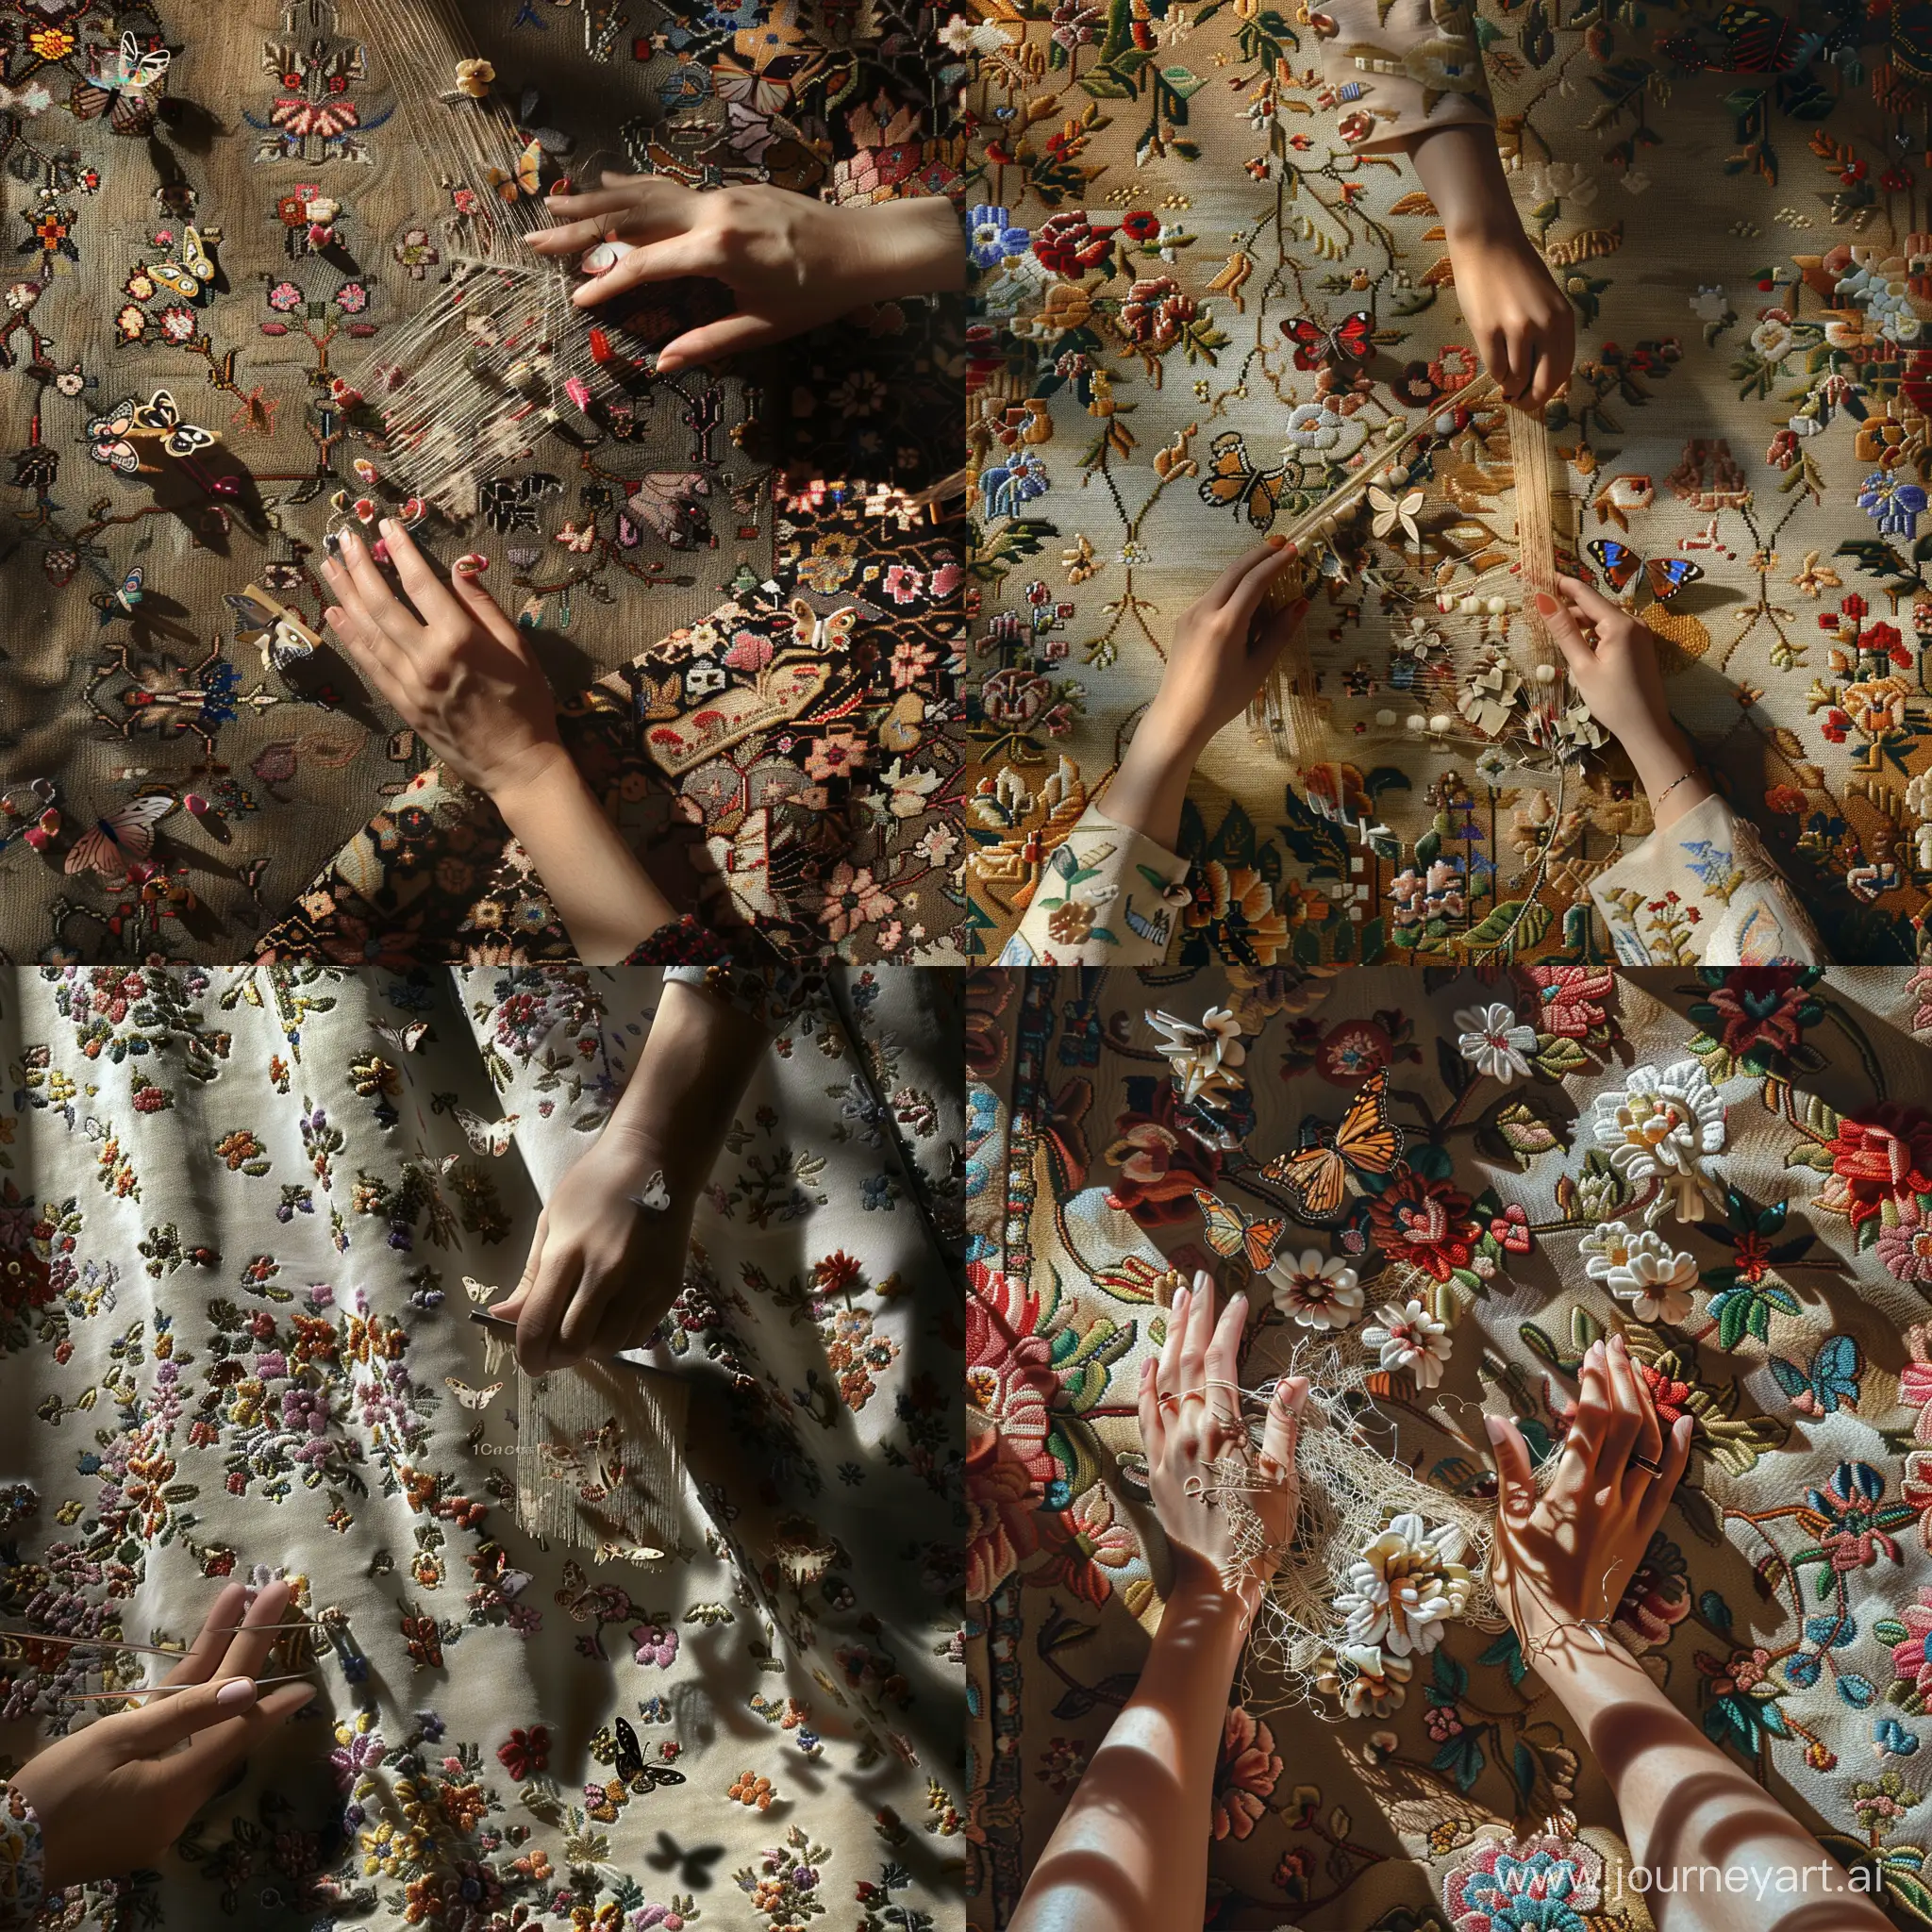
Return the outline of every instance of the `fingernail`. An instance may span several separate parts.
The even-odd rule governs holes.
[[[251,1677],[237,1677],[225,1683],[217,1692],[214,1700],[217,1707],[225,1709],[241,1709],[256,1703],[258,1692],[256,1681]]]
[[[397,527],[393,519],[386,517],[380,521],[379,526],[386,537],[396,535]]]
[[[1193,1289],[1196,1293],[1211,1293],[1213,1286],[1212,1277],[1204,1270],[1197,1270],[1194,1276]]]
[[[1502,1418],[1493,1414],[1485,1414],[1484,1421],[1485,1430],[1492,1443],[1500,1444],[1505,1437],[1505,1424]]]
[[[1558,601],[1547,591],[1538,591],[1535,594],[1534,600],[1537,609],[1545,616],[1555,615],[1559,608]]]
[[[481,553],[469,553],[458,558],[453,567],[456,574],[464,576],[481,575],[489,568],[490,558]]]

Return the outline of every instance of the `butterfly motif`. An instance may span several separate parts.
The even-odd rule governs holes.
[[[1346,317],[1333,331],[1306,316],[1283,320],[1278,326],[1293,347],[1294,366],[1308,371],[1328,362],[1367,360],[1373,351],[1374,322],[1369,310],[1358,310]]]
[[[1818,1418],[1836,1412],[1841,1406],[1856,1409],[1860,1395],[1859,1379],[1864,1368],[1855,1338],[1839,1332],[1828,1337],[1818,1348],[1807,1370],[1775,1354],[1769,1358],[1769,1367],[1794,1407]]]
[[[142,467],[141,454],[129,438],[129,433],[135,426],[137,405],[132,398],[125,398],[114,405],[108,413],[90,419],[84,430],[92,460],[124,475],[135,475]]]
[[[462,1275],[462,1284],[472,1302],[481,1305],[491,1301],[499,1292],[497,1286],[485,1284],[468,1275]]]
[[[494,1123],[487,1122],[474,1111],[459,1106],[453,1109],[454,1116],[463,1131],[473,1150],[479,1155],[499,1158],[508,1150],[520,1115],[513,1113]]]
[[[658,1834],[658,1850],[645,1855],[647,1863],[654,1869],[666,1872],[677,1870],[682,1883],[694,1890],[708,1888],[710,1882],[709,1867],[723,1857],[725,1848],[722,1845],[694,1848],[689,1851],[682,1850],[667,1831],[660,1830]]]
[[[656,1788],[681,1785],[686,1782],[685,1775],[665,1764],[645,1764],[636,1731],[625,1718],[614,1719],[616,1740],[614,1763],[618,1777],[634,1792],[644,1795]]]
[[[154,104],[149,95],[166,77],[173,58],[169,49],[143,50],[134,32],[125,32],[116,50],[100,58],[92,80],[76,83],[71,93],[70,109],[78,120],[93,120],[109,111],[109,125],[117,134],[141,133],[152,120]]]
[[[614,1561],[625,1561],[641,1565],[660,1560],[666,1554],[663,1550],[644,1545],[626,1544],[614,1541],[598,1543],[594,1559],[600,1564]]]
[[[650,1176],[641,1191],[631,1198],[636,1206],[649,1213],[666,1213],[672,1205],[663,1172],[659,1169]]]
[[[1653,599],[1664,603],[1705,575],[1702,567],[1686,558],[1646,558],[1623,542],[1609,539],[1592,540],[1587,546],[1612,591],[1621,594],[1641,573],[1644,575]]]
[[[1244,1258],[1252,1272],[1258,1274],[1270,1268],[1290,1224],[1280,1217],[1251,1220],[1206,1190],[1194,1189],[1194,1198],[1204,1216],[1206,1239],[1215,1253],[1224,1258]]]
[[[1400,525],[1411,545],[1420,548],[1422,539],[1416,517],[1425,500],[1425,491],[1419,488],[1399,498],[1373,483],[1367,493],[1373,518],[1372,530],[1374,538],[1386,538]]]
[[[186,225],[176,255],[177,258],[146,264],[148,275],[170,292],[192,301],[199,300],[215,275],[215,266],[203,233],[192,225]]]
[[[182,420],[175,399],[169,391],[162,389],[155,391],[146,404],[136,407],[133,411],[133,427],[139,433],[163,435],[162,448],[171,456],[178,458],[192,456],[213,444],[216,439],[211,431]]]
[[[177,803],[171,793],[161,792],[138,795],[120,806],[76,842],[65,860],[65,873],[72,876],[91,870],[108,880],[117,882],[127,877],[131,863],[145,858],[153,850],[155,840],[154,827]]]
[[[1372,1074],[1352,1098],[1338,1128],[1321,1128],[1313,1144],[1275,1158],[1263,1168],[1264,1177],[1282,1184],[1293,1198],[1304,1220],[1316,1223],[1331,1221],[1346,1204],[1349,1176],[1387,1175],[1398,1162],[1404,1142],[1403,1130],[1389,1121],[1387,1105],[1388,1067]]]
[[[414,1053],[430,1032],[430,1024],[423,1021],[414,1022],[399,1028],[381,1022],[372,1021],[370,1024],[387,1043],[399,1052],[405,1054]]]
[[[487,173],[488,184],[505,203],[514,205],[526,195],[535,197],[540,192],[541,165],[544,154],[543,142],[533,137],[523,150],[510,174],[491,166]]]
[[[291,609],[251,582],[242,593],[227,593],[227,600],[243,623],[238,633],[238,641],[260,647],[264,667],[281,671],[312,656],[320,646],[320,637]]]
[[[1259,531],[1272,527],[1279,509],[1287,476],[1286,464],[1262,471],[1252,465],[1241,432],[1230,430],[1218,435],[1211,443],[1208,477],[1198,486],[1201,499],[1212,508],[1244,509],[1251,525]]]
[[[127,573],[119,590],[96,593],[91,601],[101,613],[103,625],[119,616],[133,614],[142,599],[144,577],[143,568],[137,565]]]
[[[504,1386],[502,1380],[491,1382],[480,1388],[475,1387],[455,1376],[445,1376],[445,1383],[464,1407],[471,1410],[486,1410]]]

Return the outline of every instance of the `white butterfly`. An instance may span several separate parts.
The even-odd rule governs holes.
[[[469,1109],[458,1106],[453,1112],[475,1153],[499,1158],[508,1150],[520,1115],[513,1113],[495,1123],[489,1123]]]
[[[454,1376],[445,1376],[445,1383],[465,1408],[475,1410],[486,1410],[505,1385],[501,1380],[491,1382],[481,1388],[476,1388]]]
[[[401,1053],[414,1053],[430,1031],[429,1023],[419,1021],[399,1028],[372,1020],[371,1024],[386,1041]]]
[[[660,1213],[669,1211],[671,1204],[663,1172],[658,1169],[646,1182],[642,1190],[637,1194],[631,1197],[635,1205],[648,1212]]]
[[[1380,538],[1388,536],[1399,523],[1411,544],[1420,547],[1421,534],[1415,516],[1425,501],[1424,491],[1417,489],[1399,500],[1374,484],[1369,488],[1368,496],[1374,515],[1372,526],[1374,536]]]
[[[500,1291],[495,1286],[484,1284],[465,1274],[462,1278],[463,1286],[472,1301],[480,1305],[488,1303],[496,1297]]]

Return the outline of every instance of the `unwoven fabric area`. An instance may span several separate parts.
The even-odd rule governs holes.
[[[659,983],[655,972],[353,974],[296,966],[220,972],[64,972],[7,981],[0,1020],[11,1100],[0,1127],[0,1352],[10,1393],[0,1420],[0,1609],[8,1627],[178,1643],[197,1626],[221,1577],[287,1575],[306,1614],[340,1613],[341,1638],[287,1653],[323,1693],[202,1815],[158,1871],[99,1891],[97,1923],[179,1926],[535,1923],[775,1925],[923,1926],[958,1911],[958,1011],[946,976],[888,971],[834,979],[782,1026],[698,1214],[685,1288],[655,1360],[691,1384],[676,1548],[656,1563],[641,1548],[543,1546],[518,1529],[513,1500],[515,1374],[488,1368],[465,1278],[506,1289],[520,1274],[541,1200],[603,1124],[647,1036]],[[0,1746],[9,1766],[67,1727],[100,1662],[42,1645],[0,1667]],[[612,1722],[634,1725],[646,1768],[617,1776]]]
[[[1019,920],[1047,855],[1112,773],[1187,608],[1241,551],[1323,496],[1390,434],[1443,420],[1446,440],[1345,522],[1338,571],[1318,585],[1305,635],[1330,730],[1299,758],[1232,725],[1207,751],[1182,832],[1196,891],[1176,958],[1257,970],[1288,960],[1567,958],[1604,941],[1586,881],[1650,830],[1648,805],[1611,748],[1591,751],[1561,779],[1539,731],[1508,445],[1494,409],[1460,422],[1455,393],[1480,373],[1457,306],[1441,220],[1400,154],[1351,152],[1318,33],[1290,8],[1152,3],[989,22],[974,83],[978,275],[987,330],[971,405],[975,564],[986,592],[971,682],[970,929],[991,958]],[[1628,596],[1667,641],[1670,705],[1813,906],[1831,958],[1909,961],[1932,857],[1923,661],[1932,625],[1924,522],[1932,251],[1918,135],[1927,61],[1904,13],[1863,24],[1829,8],[1653,11],[1642,25],[1539,8],[1485,8],[1475,19],[1516,208],[1578,313],[1577,367],[1548,416],[1560,556],[1603,582],[1605,542]]]
[[[1539,1458],[1560,1438],[1572,1371],[1591,1339],[1620,1325],[1663,1415],[1695,1418],[1691,1472],[1619,1607],[1615,1631],[1719,1746],[1740,1754],[1839,1857],[1874,1866],[1903,1921],[1924,1919],[1925,1637],[1932,1628],[1932,1324],[1921,1178],[1932,1169],[1932,979],[1840,969],[1781,975],[1528,966],[1496,976],[1375,971],[1304,982],[1213,973],[978,973],[969,995],[969,1638],[971,1792],[982,1824],[970,1922],[1002,1924],[1092,1751],[1133,1686],[1158,1607],[1162,1543],[1134,1471],[1136,1381],[1178,1280],[1204,1263],[1230,1287],[1245,1271],[1209,1252],[1195,1188],[1255,1218],[1283,1209],[1259,1170],[1386,1068],[1404,1163],[1349,1219],[1360,1240],[1291,1226],[1283,1251],[1355,1259],[1368,1293],[1355,1342],[1393,1284],[1371,1278],[1400,1254],[1448,1319],[1440,1387],[1395,1367],[1377,1400],[1389,1449],[1446,1497],[1477,1502],[1493,1492],[1481,1411],[1514,1414]],[[1404,1927],[1434,1920],[1451,1880],[1471,1897],[1513,1833],[1543,1834],[1571,1907],[1618,1919],[1632,1909],[1614,1808],[1586,1743],[1535,1680],[1507,1629],[1455,1621],[1405,1683],[1357,1684],[1354,1712],[1332,1724],[1281,1707],[1281,1687],[1253,1659],[1227,1715],[1214,1787],[1208,1913],[1214,1924]],[[1676,1218],[1675,1180],[1619,1152],[1618,1108],[1646,1091],[1698,1122],[1700,1220]],[[1604,1224],[1640,1233],[1652,1208],[1661,1241],[1695,1262],[1676,1319],[1617,1295]],[[1224,1054],[1212,1121],[1184,1103],[1155,1008],[1197,1024],[1214,1008],[1242,1054]],[[1296,1327],[1264,1276],[1241,1380],[1262,1386],[1285,1364]],[[1457,1050],[1471,1008],[1511,1036],[1524,1071],[1503,1082]]]
[[[375,416],[356,393],[387,337],[443,287],[463,248],[459,203],[492,185],[434,179],[369,41],[370,12],[398,0],[255,0],[226,8],[8,0],[0,9],[0,209],[9,253],[0,316],[0,607],[7,614],[0,943],[13,958],[249,958],[257,948],[338,959],[570,958],[568,939],[488,803],[447,784],[329,642],[306,657],[277,647],[251,585],[320,630],[322,542],[341,494],[395,513]],[[442,561],[477,549],[572,712],[594,714],[580,746],[600,797],[641,846],[677,840],[693,863],[666,879],[712,922],[759,925],[778,946],[907,958],[950,931],[941,800],[954,770],[939,701],[962,579],[956,507],[930,492],[958,465],[957,302],[888,304],[724,376],[692,372],[638,385],[634,404],[538,437],[529,457],[483,480],[470,517],[420,532]],[[543,182],[609,165],[708,187],[759,180],[845,201],[948,191],[958,173],[931,104],[945,92],[913,8],[695,8],[651,30],[629,10],[582,0],[492,0],[464,10],[497,92],[540,148]],[[169,793],[156,875],[140,886],[62,870],[73,834],[153,792]],[[161,392],[219,442],[185,463],[97,425]],[[676,332],[677,291],[630,312],[646,344]],[[42,855],[22,838],[53,797],[71,836]],[[146,453],[139,474],[112,466],[118,444]]]

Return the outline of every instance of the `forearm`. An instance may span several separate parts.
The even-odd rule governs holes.
[[[1099,802],[1112,823],[1138,831],[1170,852],[1176,850],[1188,783],[1204,746],[1186,730],[1164,720],[1157,704],[1142,719],[1135,736]]]
[[[965,240],[958,214],[951,201],[940,195],[906,197],[850,211],[850,217],[862,240],[858,269],[865,300],[878,301],[963,291],[966,277]]]
[[[1136,1690],[1103,1740],[1032,1873],[1008,1932],[1181,1932],[1201,1924],[1205,1910],[1211,1797],[1230,1686],[1243,1638],[1240,1608],[1207,1574],[1177,1578]]]
[[[1782,1923],[1832,1925],[1834,1932],[1878,1932],[1890,1923],[1795,1819],[1669,1700],[1632,1656],[1611,1639],[1601,1653],[1587,1633],[1572,1629],[1540,1651],[1534,1667],[1569,1712],[1610,1785],[1633,1864],[1645,1867],[1657,1886],[1647,1900],[1661,1932],[1773,1932]]]
[[[539,774],[492,793],[493,801],[512,834],[523,846],[584,962],[603,966],[621,962],[646,938],[679,916],[598,805],[568,754],[560,747]]]
[[[739,1104],[773,1039],[749,1014],[691,984],[667,980],[636,1069],[605,1131],[634,1150],[640,1161],[662,1170],[673,1194],[690,1197],[705,1185],[720,1158]]]
[[[1687,735],[1673,721],[1666,718],[1621,741],[1653,808],[1654,826],[1664,829],[1711,794],[1712,787]]]
[[[1441,217],[1452,253],[1458,245],[1503,242],[1528,245],[1500,162],[1494,128],[1487,125],[1457,123],[1421,131],[1403,143],[1418,177]]]

